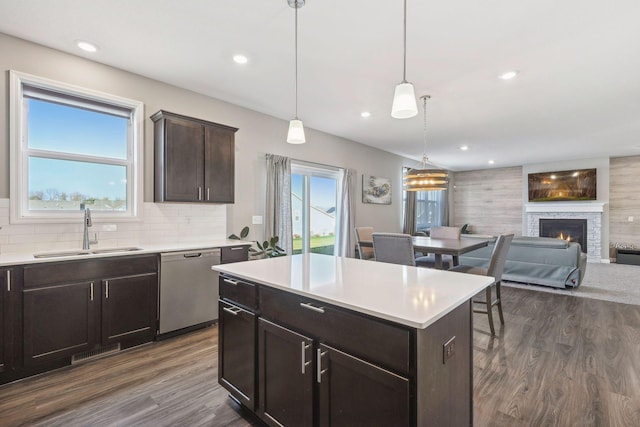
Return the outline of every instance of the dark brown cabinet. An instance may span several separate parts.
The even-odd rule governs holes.
[[[95,323],[98,306],[96,300],[99,284],[93,281],[49,286],[36,289],[25,289],[23,296],[24,304],[24,360],[25,366],[32,366],[67,357],[90,350],[97,344]]]
[[[317,369],[317,380],[319,384],[318,413],[320,426],[410,426],[410,385],[409,380],[358,358],[322,344],[317,348],[317,358],[319,365]]]
[[[102,336],[102,345],[108,345],[119,342],[124,339],[144,342],[152,340],[155,334],[157,306],[156,300],[158,285],[158,275],[154,272],[145,274],[113,278],[102,281],[102,308],[101,312]]]
[[[313,421],[313,347],[313,341],[307,337],[263,319],[259,319],[258,330],[259,414],[264,421],[273,426],[313,426]]]
[[[256,319],[255,314],[237,305],[227,301],[219,301],[219,308],[219,358],[218,381],[227,388],[232,396],[242,404],[252,410],[256,410],[255,387]]]
[[[15,323],[17,315],[16,311],[17,300],[16,295],[20,288],[20,268],[0,268],[0,374],[13,368],[16,345]]]
[[[155,202],[162,202],[234,203],[235,148],[234,144],[236,128],[163,111],[159,111],[151,117],[154,122],[155,172]]]
[[[40,368],[70,363],[71,356],[90,351],[94,351],[116,344],[124,348],[150,341],[154,338],[157,327],[157,298],[158,294],[157,255],[144,255],[129,257],[118,257],[80,261],[38,264],[24,267],[23,309],[24,313],[24,367]]]

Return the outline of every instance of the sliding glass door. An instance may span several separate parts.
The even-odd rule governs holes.
[[[334,255],[336,240],[336,228],[337,202],[339,175],[338,170],[292,162],[291,178],[293,233],[293,254],[310,252]]]

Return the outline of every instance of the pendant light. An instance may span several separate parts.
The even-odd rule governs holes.
[[[291,144],[302,144],[306,142],[303,124],[301,120],[298,117],[298,9],[305,5],[305,0],[288,0],[289,6],[295,8],[295,115],[294,119],[290,121],[287,137],[287,142]]]
[[[423,100],[424,108],[424,124],[423,129],[424,149],[422,163],[422,169],[411,169],[405,174],[403,183],[405,191],[423,191],[444,190],[448,189],[448,171],[440,169],[427,169],[428,158],[426,152],[426,133],[427,129],[426,114],[426,103],[430,96],[424,95],[419,98]]]
[[[409,118],[416,116],[418,112],[413,84],[408,82],[406,79],[406,32],[407,0],[404,0],[404,32],[403,47],[404,51],[403,74],[403,80],[396,86],[394,96],[391,114],[392,117],[400,119]]]

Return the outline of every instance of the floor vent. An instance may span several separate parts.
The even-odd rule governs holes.
[[[120,343],[119,343],[108,346],[99,348],[99,349],[84,352],[73,355],[71,361],[71,365],[91,360],[92,360],[112,354],[120,351]]]

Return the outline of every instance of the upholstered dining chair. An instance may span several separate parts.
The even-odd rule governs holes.
[[[358,250],[358,252],[360,259],[374,259],[375,255],[374,248],[360,245],[360,241],[372,241],[372,234],[374,230],[373,227],[355,227],[355,233]]]
[[[503,234],[497,237],[489,263],[488,268],[475,267],[464,265],[455,266],[450,271],[462,272],[472,274],[490,276],[495,278],[494,283],[485,289],[485,300],[473,300],[473,303],[486,305],[486,310],[473,308],[475,313],[483,313],[488,314],[489,324],[492,335],[495,335],[495,331],[493,319],[493,307],[497,306],[501,324],[504,324],[503,310],[501,299],[501,287],[502,275],[508,252],[514,235],[510,234],[507,235]],[[492,288],[494,284],[496,288],[496,299],[494,300],[492,296]]]
[[[459,227],[443,226],[438,227],[432,227],[430,231],[430,237],[438,239],[460,239],[461,234],[461,230]],[[435,267],[435,257],[432,253],[428,255],[418,256],[415,261],[417,266],[433,268]],[[454,265],[453,258],[451,255],[442,255],[442,269],[447,270]]]
[[[412,240],[410,235],[397,233],[373,233],[372,235],[376,261],[384,262],[403,265],[415,266],[415,260]]]

